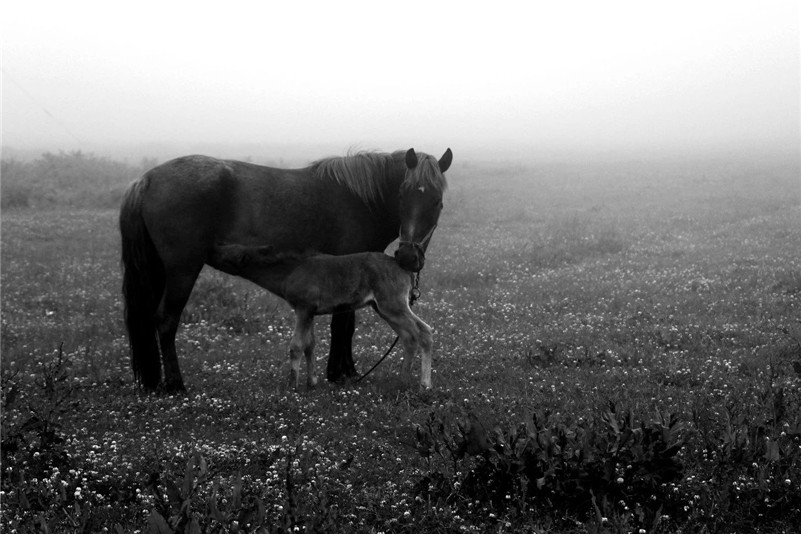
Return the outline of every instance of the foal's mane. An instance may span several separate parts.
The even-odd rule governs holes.
[[[318,160],[312,163],[312,171],[315,175],[326,178],[346,187],[368,205],[373,206],[384,200],[384,191],[389,182],[387,178],[396,173],[402,173],[403,165],[403,152],[399,151],[392,154],[368,151],[360,151],[341,157],[331,157]]]

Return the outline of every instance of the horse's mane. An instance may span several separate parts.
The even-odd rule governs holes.
[[[364,151],[350,153],[343,157],[331,157],[318,160],[312,164],[312,171],[315,175],[328,178],[346,187],[368,205],[372,206],[384,199],[385,188],[389,182],[386,178],[395,173],[402,175],[405,171],[404,158],[406,151],[402,150],[391,153]],[[438,160],[429,154],[418,153],[418,165],[415,172],[406,172],[400,189],[404,190],[422,187],[432,187],[442,194],[447,187],[445,177],[439,170]]]
[[[381,179],[390,175],[402,166],[402,152],[396,152],[392,154],[367,151],[354,152],[342,157],[331,157],[318,160],[312,164],[312,171],[315,175],[333,180],[339,184],[344,186],[369,205],[374,205],[384,199],[384,189],[388,181]]]

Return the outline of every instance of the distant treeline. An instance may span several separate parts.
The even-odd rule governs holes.
[[[157,164],[157,160],[146,158],[135,165],[77,151],[72,152],[46,153],[32,161],[21,161],[14,159],[3,159],[0,168],[0,197],[2,209],[15,208],[47,208],[51,207],[106,208],[118,207],[127,184]]]

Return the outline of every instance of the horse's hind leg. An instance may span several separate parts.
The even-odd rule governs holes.
[[[164,293],[158,311],[157,320],[159,339],[163,359],[165,382],[165,388],[168,392],[181,391],[185,389],[178,362],[175,344],[175,339],[182,312],[186,304],[195,282],[199,274],[199,270],[193,273],[167,273]]]

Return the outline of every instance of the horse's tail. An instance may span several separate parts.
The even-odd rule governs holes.
[[[130,346],[132,367],[137,383],[147,389],[156,389],[161,379],[161,361],[157,336],[156,321],[156,313],[165,284],[164,267],[146,227],[142,215],[143,198],[149,182],[147,174],[129,186],[124,195],[119,221],[122,240],[123,294],[125,308],[124,315]]]

